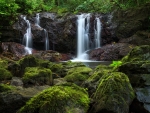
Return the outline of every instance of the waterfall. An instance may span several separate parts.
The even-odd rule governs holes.
[[[49,50],[49,40],[47,31],[44,29],[45,41],[45,50]]]
[[[40,20],[39,13],[37,13],[36,16],[36,24],[39,25],[40,25]]]
[[[46,29],[44,29],[44,34],[45,46],[45,50],[49,50],[49,42],[48,33]],[[39,13],[36,14],[35,23],[36,25],[41,28],[40,23],[40,18]]]
[[[84,52],[87,51],[89,48],[89,35],[90,21],[90,14],[81,14],[83,15],[78,15],[78,18],[77,22],[78,26],[77,30],[78,28],[77,33],[78,31],[77,37],[77,41],[78,39],[77,44],[77,57],[76,59],[84,60],[82,59],[86,60],[88,59],[88,55]]]
[[[26,16],[23,17],[23,18],[27,24],[27,26],[26,33],[25,33],[23,38],[23,42],[25,45],[26,46],[25,49],[27,53],[28,54],[32,54],[32,48],[31,50],[32,46],[32,41],[31,30],[31,26],[29,20],[26,19]]]
[[[95,40],[95,48],[97,48],[101,47],[101,37],[100,39],[101,33],[101,23],[99,18],[96,18],[95,22],[96,20],[95,28],[94,26],[95,30],[94,29],[95,33],[95,38],[94,36]]]
[[[37,13],[36,16],[35,20],[35,24],[39,27],[40,27],[40,20],[39,13]]]
[[[80,61],[87,60],[88,60],[88,56],[89,57],[87,53],[88,50],[93,49],[93,45],[95,49],[96,48],[100,47],[100,43],[101,29],[101,23],[99,18],[96,18],[95,21],[95,26],[93,26],[94,31],[95,37],[94,35],[94,39],[93,43],[92,41],[89,36],[90,36],[90,34],[89,30],[91,29],[90,26],[91,28],[90,23],[90,19],[91,15],[89,14],[80,14],[82,15],[77,15],[78,19],[77,20],[77,58],[73,59],[77,61],[80,60]]]

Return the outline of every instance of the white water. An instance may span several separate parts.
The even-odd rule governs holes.
[[[95,38],[94,36],[95,40],[95,48],[97,48],[101,47],[101,37],[100,39],[101,33],[101,23],[99,18],[96,18],[96,25],[95,29],[96,27],[95,32]]]
[[[89,57],[87,53],[88,50],[92,49],[92,47],[90,47],[90,43],[91,41],[89,37],[90,21],[90,14],[80,14],[82,15],[78,15],[77,25],[78,23],[77,32],[77,58],[73,59],[73,61],[88,61]],[[95,31],[94,30],[95,35],[93,44],[95,48],[96,48],[100,47],[100,43],[101,27],[101,23],[99,18],[96,18],[96,24],[94,29]]]
[[[90,20],[90,14],[81,14],[83,15],[78,15],[78,19],[77,22],[78,26],[77,30],[78,28],[77,33],[78,33],[77,36],[78,40],[77,38],[78,41],[77,42],[77,58],[73,60],[88,60],[88,54],[86,54],[85,50],[86,52],[89,48],[89,34]]]
[[[45,45],[45,50],[49,50],[49,40],[48,33],[46,29],[44,29],[44,33]],[[38,12],[36,15],[36,17],[35,21],[37,26],[41,28],[40,23],[40,17]]]
[[[29,20],[27,20],[25,16],[23,18],[27,24],[27,26],[26,33],[24,35],[23,42],[25,45],[26,46],[25,49],[27,53],[28,54],[32,54],[32,48],[31,50],[32,46],[32,39],[31,30],[31,26]]]
[[[44,29],[45,41],[45,50],[49,50],[49,40],[47,31]]]
[[[36,15],[35,22],[36,26],[37,26],[41,28],[40,25],[40,17],[38,12]]]

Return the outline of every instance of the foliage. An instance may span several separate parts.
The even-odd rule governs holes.
[[[109,65],[113,67],[117,67],[121,65],[122,63],[122,61],[114,61]]]
[[[109,12],[113,9],[125,10],[129,8],[138,7],[150,1],[148,0],[0,0],[0,21],[4,21],[0,23],[0,27],[4,25],[9,25],[13,23],[16,19],[17,15],[21,13],[22,14],[32,14],[36,12],[47,11],[55,12],[61,15],[66,12],[78,13],[79,12],[98,12],[105,13]]]
[[[29,100],[24,107],[21,108],[17,113],[51,113],[67,113],[74,108],[83,108],[83,109],[85,113],[88,109],[89,100],[87,92],[85,91],[86,90],[75,85],[71,85],[73,86],[53,86],[43,91]],[[74,112],[69,112],[72,113]]]
[[[0,26],[2,24],[6,24],[8,23],[5,23],[4,19],[5,20],[10,22],[8,24],[12,24],[12,23],[14,20],[17,14],[17,10],[19,9],[19,5],[15,3],[15,0],[0,0],[0,21],[2,21],[2,19],[4,23],[1,23]]]

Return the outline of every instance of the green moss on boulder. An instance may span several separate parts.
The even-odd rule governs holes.
[[[88,109],[89,105],[89,100],[87,92],[83,88],[79,88],[79,87],[75,85],[71,86],[67,86],[63,85],[65,86],[53,86],[43,91],[29,100],[24,107],[23,107],[16,113],[68,113],[68,111],[70,111],[69,113],[75,113],[73,109],[74,109],[78,108],[82,110],[82,113],[86,113]]]
[[[127,75],[124,74],[120,72],[113,72],[103,75],[100,79],[100,81],[96,91],[93,97],[93,98],[95,102],[94,106],[93,106],[95,110],[93,113],[95,113],[99,112],[104,109],[111,111],[115,113],[127,113],[129,110],[129,106],[133,100],[134,98],[134,90],[132,88],[128,78]]]
[[[96,87],[97,88],[101,77],[105,74],[107,74],[111,72],[112,68],[112,67],[104,65],[99,65],[93,70],[94,71],[90,73],[90,77],[85,81],[84,82],[82,85],[84,87],[88,89],[88,92],[90,96],[94,94],[93,93],[96,91]]]
[[[150,46],[148,45],[143,45],[141,46],[137,46],[130,51],[130,53],[127,53],[129,54],[125,56],[122,60],[122,62],[128,62],[139,61],[143,61],[150,60]]]
[[[9,71],[4,68],[0,68],[0,80],[8,80],[12,78],[12,75]]]
[[[76,68],[71,68],[68,72],[66,76],[64,77],[66,81],[71,82],[73,82],[79,85],[81,84],[79,83],[82,83],[84,81],[90,76],[89,73],[92,72],[92,69],[88,67],[74,67]]]
[[[3,92],[9,91],[13,89],[14,89],[16,88],[10,85],[4,84],[0,84],[0,93]]]
[[[5,60],[0,59],[0,68],[7,68],[8,66],[8,62]]]
[[[53,81],[52,83],[53,79],[52,78],[52,73],[50,69],[39,67],[28,67],[25,69],[25,73],[22,78],[22,79],[25,85],[26,84],[43,85],[43,84],[52,85]]]

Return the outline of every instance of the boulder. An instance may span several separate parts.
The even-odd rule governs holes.
[[[129,53],[129,51],[135,46],[130,44],[124,43],[113,43],[111,44],[110,44],[103,46],[100,48],[92,50],[89,52],[89,57],[90,55],[89,59],[91,60],[102,61],[108,61],[117,60],[122,58]]]
[[[85,89],[79,87],[75,85],[70,85],[72,86],[66,85],[62,85],[64,86],[53,86],[47,89],[35,96],[26,103],[26,105],[21,108],[17,113],[26,113],[24,112],[33,113],[37,112],[40,113],[48,112],[51,113],[60,113],[58,112],[65,113],[86,113],[88,109],[88,105],[90,101],[89,100],[88,95]]]
[[[134,91],[129,81],[128,77],[124,73],[118,72],[113,72],[109,73],[106,73],[100,78],[98,86],[96,90],[96,91],[93,96],[93,100],[94,102],[92,111],[93,113],[97,113],[102,111],[105,110],[114,113],[125,113],[129,112],[129,106],[132,102],[135,96],[134,93]]]
[[[52,73],[50,69],[39,67],[26,67],[25,70],[25,72],[22,78],[24,85],[25,86],[27,87],[32,86],[39,85],[37,86],[46,85],[52,85],[53,83]]]
[[[12,87],[8,85],[7,86],[7,87],[3,85],[3,88],[2,92],[0,92],[0,112],[3,113],[16,113],[18,109],[22,107],[24,104],[25,106],[26,101],[27,101],[35,95],[42,91],[43,90],[49,87],[50,86],[40,86],[36,87],[36,85],[34,88],[34,86],[31,88],[14,87]],[[2,85],[0,85],[0,89],[1,91],[2,86],[1,88]]]
[[[75,68],[70,68],[72,69],[68,70],[67,74],[64,78],[67,82],[71,82],[77,84],[77,85],[81,85],[87,78],[88,80],[89,74],[91,71],[92,73],[92,69],[88,67],[73,67]]]
[[[134,106],[136,105],[140,107],[139,108],[140,112],[150,112],[149,94],[150,80],[150,47],[149,45],[141,45],[143,46],[138,46],[132,49],[130,53],[121,60],[122,62],[123,63],[119,66],[118,67],[118,71],[125,73],[129,77],[131,84],[135,90],[136,94],[136,99],[131,105],[131,111],[133,112],[137,111]]]

